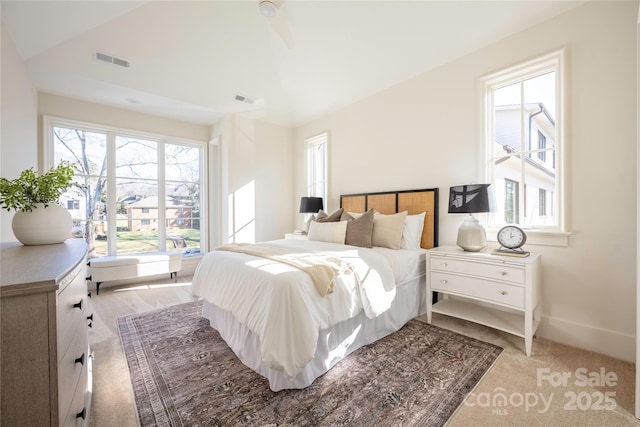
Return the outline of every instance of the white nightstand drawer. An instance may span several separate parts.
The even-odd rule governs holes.
[[[430,276],[432,290],[442,292],[456,294],[463,296],[484,300],[520,309],[524,309],[525,299],[524,287],[495,282],[457,275],[438,272],[433,271]]]
[[[479,276],[488,279],[492,279],[506,281],[519,284],[524,284],[525,280],[525,269],[499,263],[476,262],[468,260],[461,260],[449,257],[430,256],[430,267],[432,271],[444,271]]]

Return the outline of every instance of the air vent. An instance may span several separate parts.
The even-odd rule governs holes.
[[[250,104],[254,104],[255,101],[252,99],[238,94],[238,95],[235,96],[235,100],[236,100]]]
[[[111,55],[103,52],[94,51],[94,59],[104,62],[123,67],[128,68],[130,67],[130,61],[120,58]]]

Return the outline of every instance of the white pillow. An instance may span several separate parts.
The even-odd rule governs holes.
[[[385,247],[393,249],[400,249],[405,220],[408,211],[404,211],[400,213],[389,215],[380,214],[378,213],[374,215],[374,220],[372,238],[372,246]]]
[[[308,233],[308,239],[311,240],[335,243],[344,244],[346,235],[347,221],[331,222],[321,222],[311,221]]]
[[[420,249],[422,234],[426,212],[423,212],[415,215],[407,215],[405,220],[401,242],[401,249]]]

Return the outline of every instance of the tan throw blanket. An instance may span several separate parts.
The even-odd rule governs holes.
[[[242,253],[254,256],[268,259],[287,264],[306,272],[311,278],[316,288],[321,296],[325,296],[333,292],[333,281],[336,274],[341,273],[353,273],[351,265],[338,257],[324,253],[311,253],[288,248],[264,244],[235,243],[221,246],[215,249],[220,250]]]

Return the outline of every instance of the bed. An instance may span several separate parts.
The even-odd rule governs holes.
[[[283,239],[252,245],[226,245],[205,255],[194,273],[191,294],[203,300],[203,314],[244,364],[268,379],[269,386],[273,391],[305,388],[351,352],[400,329],[406,322],[425,312],[425,274],[426,250],[437,245],[438,188],[430,189],[341,195],[339,210],[312,224],[308,239]],[[393,221],[396,229],[401,217],[404,224],[400,248],[381,239],[381,230]],[[370,217],[374,218],[371,249],[361,244],[361,237],[353,232]],[[330,267],[333,275],[328,286],[322,279]],[[307,267],[312,257],[314,266]]]

